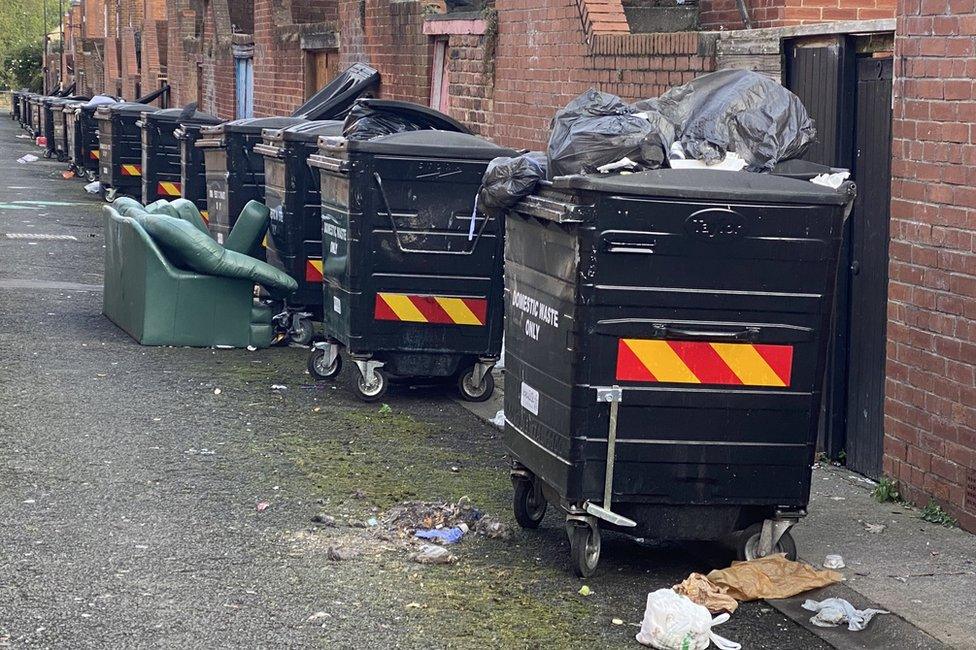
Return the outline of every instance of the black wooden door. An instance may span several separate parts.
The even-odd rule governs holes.
[[[882,472],[885,377],[890,196],[892,59],[864,57],[857,61],[854,175],[859,193],[850,219],[849,314],[846,457],[849,468],[876,479]]]

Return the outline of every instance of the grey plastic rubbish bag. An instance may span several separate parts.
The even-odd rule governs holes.
[[[728,151],[734,151],[745,160],[749,171],[770,171],[777,162],[799,157],[816,137],[815,125],[798,97],[776,82],[758,73],[741,70],[724,70],[702,76],[684,85],[673,88],[657,99],[638,102],[636,108],[659,112],[674,124],[678,140],[690,157],[710,163],[720,162]]]
[[[554,116],[548,148],[549,171],[550,177],[578,174],[594,173],[602,166],[629,158],[644,169],[655,169],[662,166],[673,139],[673,131],[670,124],[652,109],[645,115],[616,96],[591,89],[571,102]]]
[[[533,193],[539,181],[547,177],[547,162],[546,155],[540,152],[532,152],[516,157],[499,157],[490,162],[483,177],[478,196],[478,208],[485,213],[493,213],[511,208],[521,199]]]

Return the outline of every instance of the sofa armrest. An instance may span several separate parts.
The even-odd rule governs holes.
[[[270,211],[265,205],[253,200],[247,203],[236,221],[224,244],[224,249],[251,256],[260,245],[268,229],[270,221]]]

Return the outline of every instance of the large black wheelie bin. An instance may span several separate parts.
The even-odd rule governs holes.
[[[29,124],[29,130],[31,134],[35,139],[44,135],[43,113],[42,103],[46,96],[38,94],[33,94],[28,98],[30,110],[29,115],[30,119]]]
[[[264,157],[265,181],[265,203],[271,214],[266,249],[267,262],[287,273],[299,283],[299,289],[284,301],[284,309],[275,317],[276,327],[298,345],[308,345],[314,337],[314,322],[322,321],[322,263],[320,174],[308,165],[309,156],[318,151],[319,136],[340,136],[343,128],[342,121],[310,121],[283,129],[265,129],[262,142],[254,150]]]
[[[366,100],[373,109],[384,107],[422,112],[441,130],[404,131],[364,141],[341,138],[321,138],[320,153],[311,157],[309,163],[321,173],[324,328],[327,341],[315,345],[307,367],[315,378],[335,377],[341,367],[340,347],[355,363],[359,372],[358,395],[367,402],[383,398],[391,377],[456,377],[462,397],[472,401],[488,400],[495,387],[490,371],[499,359],[503,326],[502,283],[503,219],[486,216],[474,210],[480,180],[490,160],[515,153],[466,132],[463,126],[432,110],[396,102]]]
[[[355,63],[300,107],[289,117],[245,118],[210,127],[203,127],[195,145],[204,150],[208,221],[211,232],[220,243],[225,239],[244,206],[251,200],[264,201],[264,158],[253,149],[262,139],[264,129],[282,129],[312,120],[329,120],[342,119],[357,98],[374,91],[379,82],[379,73],[371,67]]]
[[[56,98],[45,103],[48,113],[47,118],[51,125],[52,140],[48,142],[48,152],[60,162],[68,161],[70,157],[67,124],[66,107],[75,103],[89,101],[91,97],[77,96],[72,96],[63,98]]]
[[[787,529],[805,514],[809,497],[843,226],[854,196],[853,183],[833,189],[812,183],[790,168],[788,176],[704,170],[662,170],[625,175],[559,177],[520,203],[507,217],[505,270],[506,338],[505,443],[513,458],[514,510],[520,526],[538,527],[550,501],[566,513],[574,570],[582,577],[594,572],[600,555],[600,526],[648,538],[679,540],[733,540],[742,560],[782,551],[795,558],[795,545]]]
[[[119,194],[141,198],[142,190],[142,130],[139,123],[143,114],[158,111],[158,107],[136,102],[125,102],[99,106],[95,112],[99,141],[99,179],[105,192],[105,200],[112,201]]]
[[[192,201],[206,221],[209,217],[207,210],[207,190],[205,170],[205,159],[204,150],[196,146],[196,142],[200,139],[201,135],[202,124],[181,124],[174,134],[179,143],[180,153],[180,181],[182,198]]]
[[[143,113],[141,121],[142,135],[142,201],[145,206],[160,199],[172,200],[182,196],[180,141],[175,132],[184,125],[219,125],[223,120],[213,115],[195,110],[195,105],[184,108],[166,109]]]
[[[66,104],[64,108],[68,143],[68,153],[73,169],[78,177],[83,177],[90,181],[94,181],[98,177],[99,155],[99,146],[97,126],[94,116],[96,110],[99,106],[120,103],[117,99],[107,96],[99,95],[86,102],[74,102]]]
[[[24,91],[13,91],[11,94],[11,119],[15,121],[21,121],[21,96]]]

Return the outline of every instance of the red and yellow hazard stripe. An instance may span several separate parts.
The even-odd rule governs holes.
[[[616,375],[618,381],[656,383],[702,384],[771,387],[790,387],[793,361],[793,346],[760,344],[701,342],[666,340],[619,339]]]
[[[96,149],[92,149],[94,150],[90,150],[89,154],[91,159],[95,160],[99,160],[100,158],[100,150]]]
[[[323,261],[320,259],[310,259],[306,261],[306,269],[305,278],[307,282],[316,283],[322,283],[324,279],[323,276]]]
[[[209,213],[207,210],[203,210],[199,212],[205,223],[209,224]]]
[[[157,192],[160,196],[181,197],[181,183],[177,182],[159,182],[157,186]]]
[[[140,177],[142,173],[141,165],[129,164],[121,164],[121,173],[123,176],[136,177]]]
[[[451,325],[476,326],[484,326],[487,318],[487,300],[479,298],[466,298],[390,293],[377,293],[374,314],[376,320]]]

